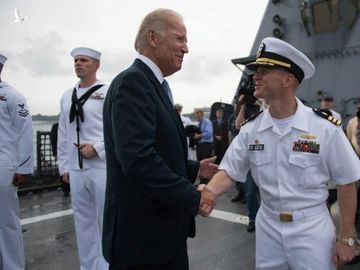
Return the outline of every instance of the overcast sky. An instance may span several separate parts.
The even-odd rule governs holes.
[[[28,101],[32,114],[59,114],[59,100],[65,90],[73,87],[78,80],[74,74],[73,60],[69,54],[74,47],[83,46],[91,47],[103,52],[98,78],[108,83],[121,71],[129,66],[137,55],[133,45],[140,22],[147,13],[157,8],[168,8],[173,9],[182,15],[187,28],[189,52],[185,57],[182,69],[167,79],[172,89],[175,102],[183,104],[185,113],[192,112],[195,107],[209,106],[216,101],[230,102],[233,96],[242,73],[231,63],[231,59],[248,56],[268,1],[262,0],[101,0],[0,0],[0,52],[9,58],[2,73],[2,78],[25,95]],[[15,7],[20,8],[20,15],[30,18],[21,24],[13,24]]]

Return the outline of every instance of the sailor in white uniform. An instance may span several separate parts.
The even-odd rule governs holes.
[[[25,262],[23,241],[19,213],[19,207],[17,193],[17,186],[25,183],[29,175],[33,173],[33,168],[34,164],[33,157],[33,136],[32,119],[25,97],[5,82],[2,81],[0,76],[0,173],[0,270],[16,270],[25,269]],[[0,54],[0,75],[7,58]]]
[[[103,138],[103,126],[102,115],[103,103],[109,87],[95,77],[100,64],[101,53],[89,48],[79,47],[70,52],[74,59],[75,70],[77,77],[81,79],[73,88],[66,91],[62,97],[58,133],[58,154],[59,170],[64,180],[70,182],[72,203],[73,208],[77,242],[81,270],[101,270],[109,268],[103,257],[101,241],[104,200],[105,196],[106,174],[105,152]]]
[[[354,182],[360,179],[360,162],[340,126],[342,122],[305,106],[295,96],[298,87],[302,80],[310,78],[315,72],[314,66],[306,56],[286,42],[273,38],[265,38],[262,42],[255,62],[248,64],[247,68],[255,71],[255,96],[266,100],[269,106],[264,112],[252,117],[242,127],[239,134],[233,141],[219,167],[220,171],[207,186],[201,186],[202,194],[201,212],[207,216],[212,208],[212,200],[231,187],[234,181],[245,182],[247,172],[250,169],[261,194],[262,203],[256,218],[256,269],[271,270],[330,270],[351,260],[355,254],[353,234],[356,205],[356,190]],[[342,219],[340,233],[336,242],[335,228],[325,203],[328,196],[327,183],[331,178],[337,186],[340,209]]]

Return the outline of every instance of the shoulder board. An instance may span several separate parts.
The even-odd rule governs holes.
[[[334,117],[316,108],[313,108],[314,113],[321,117],[327,120],[335,125],[340,126],[342,123],[342,121],[337,119]]]
[[[244,126],[245,124],[253,120],[264,111],[260,111],[252,115],[247,119],[240,124],[240,127]]]

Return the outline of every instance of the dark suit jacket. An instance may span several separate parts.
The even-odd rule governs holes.
[[[228,145],[228,132],[229,128],[228,127],[228,123],[223,119],[221,120],[221,124],[219,127],[217,120],[218,119],[216,119],[212,121],[213,126],[214,142],[215,145],[223,146],[227,147]],[[216,136],[222,136],[222,137],[221,141],[219,141],[214,137]]]
[[[173,260],[179,250],[186,248],[186,238],[195,236],[195,226],[194,217],[197,213],[200,200],[200,196],[193,184],[196,178],[199,166],[198,162],[187,162],[187,145],[183,125],[178,114],[174,109],[168,97],[153,73],[141,60],[137,59],[132,66],[118,75],[111,84],[104,105],[104,135],[107,165],[107,182],[104,215],[103,238],[103,252],[107,262],[114,262],[118,265],[140,265],[165,263]]]

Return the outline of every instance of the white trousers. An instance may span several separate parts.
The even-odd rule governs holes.
[[[8,168],[0,167],[0,270],[25,270],[25,264],[24,247],[21,228],[19,210],[19,206],[17,194],[17,188],[13,186],[12,182],[15,171],[14,168]]]
[[[80,171],[69,171],[70,179],[71,197],[74,216],[77,244],[81,270],[103,270],[108,269],[108,265],[103,256],[102,249],[102,228],[106,181],[106,169],[95,169],[91,168]]]
[[[256,270],[335,270],[336,268],[332,261],[332,250],[335,244],[336,238],[335,227],[329,214],[326,209],[320,213],[291,222],[282,222],[269,215],[262,204],[257,214],[256,221]]]

